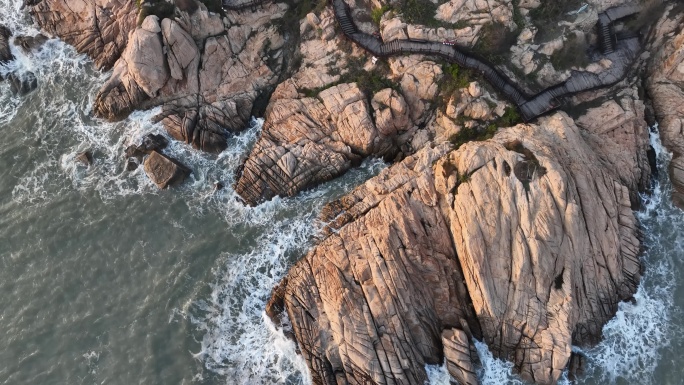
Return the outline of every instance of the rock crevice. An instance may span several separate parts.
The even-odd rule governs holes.
[[[563,113],[542,119],[539,125],[522,125],[502,130],[490,141],[468,143],[453,151],[448,145],[425,149],[388,169],[323,210],[322,219],[330,222],[323,238],[289,273],[279,294],[316,384],[361,383],[370,379],[376,383],[421,384],[425,381],[424,364],[440,364],[445,357],[450,374],[461,383],[477,383],[471,351],[473,337],[485,341],[496,356],[512,361],[522,377],[540,384],[554,384],[570,360],[572,345],[589,346],[599,341],[602,326],[616,313],[618,303],[631,297],[640,279],[639,237],[627,187],[616,173],[603,165],[586,139],[574,122]],[[538,169],[521,180],[512,170],[532,161]]]

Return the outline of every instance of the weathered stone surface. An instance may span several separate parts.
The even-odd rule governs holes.
[[[474,348],[467,335],[463,330],[457,329],[447,329],[442,332],[442,342],[446,365],[451,376],[461,385],[477,385],[478,382],[472,355]]]
[[[415,55],[390,59],[390,66],[395,76],[401,76],[400,84],[402,93],[409,105],[411,118],[416,125],[425,121],[428,112],[439,90],[439,81],[442,76],[442,70],[437,64],[431,61],[424,61]]]
[[[168,157],[158,152],[154,151],[144,160],[144,171],[148,176],[160,189],[164,189],[169,186],[173,186],[182,183],[185,178],[190,174],[190,170],[175,160]]]
[[[466,383],[474,381],[466,357],[469,349],[462,336],[482,338],[496,356],[513,361],[523,378],[542,384],[553,384],[571,359],[571,345],[590,345],[599,341],[602,326],[617,312],[617,303],[633,295],[639,279],[639,240],[636,220],[631,210],[628,187],[586,140],[572,120],[562,113],[541,120],[539,125],[522,125],[502,130],[490,141],[468,143],[453,151],[446,145],[424,150],[388,169],[325,209],[322,219],[331,221],[325,238],[290,270],[281,295],[301,351],[309,364],[315,383],[362,383],[368,379],[377,383],[422,384],[425,379],[424,363],[437,363],[443,353],[451,364],[450,370]]]
[[[119,58],[127,44],[129,33],[135,28],[137,13],[136,1],[126,0],[41,0],[31,7],[31,11],[37,23],[50,34],[58,36],[68,43],[72,45],[81,53],[85,53],[93,59],[97,67],[101,69],[110,69]]]
[[[670,172],[674,188],[673,197],[674,203],[684,208],[684,174],[679,171],[684,161],[684,36],[684,13],[676,14],[670,10],[659,21],[653,30],[649,44],[654,54],[651,59],[650,75],[647,80],[647,85],[659,127],[663,144],[672,152],[673,156]]]
[[[403,96],[395,90],[387,88],[380,91],[373,96],[371,103],[374,113],[377,129],[380,134],[390,137],[407,131],[412,126],[409,115],[409,108]]]
[[[191,14],[181,12],[176,20],[167,18],[160,21],[154,16],[148,16],[139,27],[134,30],[124,53],[116,64],[112,76],[97,94],[94,109],[96,114],[109,119],[120,119],[137,108],[162,104],[162,113],[155,118],[161,121],[171,136],[205,151],[218,152],[225,150],[227,133],[242,131],[251,116],[254,101],[276,83],[282,63],[282,50],[284,40],[276,28],[270,25],[270,19],[256,15],[252,18],[243,17],[242,24],[224,24],[219,15],[207,13],[204,5],[199,5],[197,11]],[[276,18],[283,15],[281,8],[273,7],[270,16]]]
[[[603,160],[607,162],[612,170],[618,175],[622,183],[629,188],[632,202],[636,203],[638,199],[637,193],[644,190],[650,185],[650,168],[647,153],[650,146],[647,124],[645,118],[645,107],[643,101],[639,100],[637,95],[623,97],[617,101],[613,100],[608,101],[598,107],[590,109],[576,121],[578,126],[594,134],[587,139],[596,153],[601,155]]]
[[[360,161],[361,157],[353,152],[352,148],[346,144],[337,132],[330,113],[318,99],[304,98],[302,99],[279,99],[270,104],[266,113],[261,136],[245,162],[243,170],[235,186],[236,191],[248,204],[255,204],[278,195],[291,196],[302,190],[340,175],[351,167],[352,163]]]
[[[451,23],[464,22],[471,24],[484,24],[492,22],[497,22],[512,25],[513,13],[513,7],[510,0],[491,0],[487,1],[479,0],[452,0],[441,5],[437,10],[436,19]]]
[[[376,112],[374,121],[366,96],[356,83],[344,83],[327,89],[319,93],[318,98],[283,98],[272,101],[267,110],[261,136],[245,162],[240,176],[236,184],[236,192],[249,204],[253,205],[276,196],[291,196],[305,189],[339,176],[367,156],[394,156],[398,148],[396,138],[410,127],[407,106],[400,94],[390,89],[382,90],[374,96],[372,104]],[[380,129],[375,126],[378,119],[382,124]],[[287,92],[275,92],[284,96]]]

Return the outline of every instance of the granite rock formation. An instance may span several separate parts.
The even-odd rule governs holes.
[[[148,176],[160,189],[164,189],[168,187],[177,185],[183,182],[186,177],[190,174],[190,170],[185,166],[173,159],[156,151],[152,151],[149,156],[146,157],[143,164],[145,172]]]
[[[284,39],[272,21],[282,17],[287,8],[284,4],[266,4],[253,12],[228,11],[223,15],[209,11],[204,4],[191,0],[178,7],[172,3],[142,1],[140,11],[134,1],[66,0],[45,0],[32,5],[31,11],[39,25],[48,32],[58,36],[92,58],[98,68],[106,69],[113,68],[112,76],[99,92],[93,109],[96,115],[112,120],[124,119],[133,109],[145,109],[162,104],[162,113],[158,116],[171,136],[206,151],[219,152],[226,148],[226,135],[242,130],[251,116],[255,101],[260,98],[266,99],[278,80],[282,68]]]
[[[599,341],[602,326],[617,312],[617,304],[634,294],[640,273],[638,228],[631,207],[629,189],[602,154],[596,153],[578,127],[562,112],[533,124],[503,129],[490,141],[468,143],[453,151],[447,144],[425,149],[386,170],[324,210],[323,220],[329,221],[327,236],[291,269],[271,303],[271,312],[285,308],[303,356],[307,359],[315,384],[364,383],[424,384],[424,364],[440,364],[445,356],[451,375],[464,383],[474,383],[470,350],[473,337],[484,340],[496,356],[511,360],[523,378],[541,384],[554,384],[571,358],[571,345],[587,346]]]
[[[129,33],[136,26],[137,10],[136,2],[128,0],[38,0],[26,2],[31,6],[31,12],[38,24],[48,33],[59,37],[69,44],[74,46],[78,52],[86,54],[92,58],[98,68],[105,69],[111,68],[121,55],[127,44]]]
[[[397,151],[392,139],[401,131],[405,131],[409,123],[408,108],[400,94],[389,88],[376,93],[369,105],[366,96],[355,83],[345,83],[327,89],[318,94],[318,98],[287,98],[272,100],[266,113],[262,135],[248,157],[236,186],[236,192],[252,205],[275,196],[292,196],[302,190],[339,176],[367,156],[390,156]],[[372,119],[371,110],[377,119]]]
[[[282,49],[284,40],[276,28],[270,24],[270,19],[283,14],[284,10],[281,6],[272,4],[255,13],[242,14],[232,13],[224,20],[217,14],[209,12],[200,4],[194,13],[179,11],[176,19],[165,18],[161,20],[155,15],[147,16],[131,34],[130,41],[114,68],[114,73],[97,95],[94,108],[95,114],[111,119],[118,119],[143,106],[162,105],[162,113],[158,116],[171,136],[205,151],[219,152],[225,149],[227,133],[241,131],[251,116],[255,100],[275,85],[282,63]]]
[[[684,12],[673,5],[669,7],[652,32],[649,43],[654,54],[651,60],[650,73],[646,83],[660,131],[662,142],[673,155],[670,167],[670,175],[674,187],[673,200],[679,207],[684,207],[684,51]]]

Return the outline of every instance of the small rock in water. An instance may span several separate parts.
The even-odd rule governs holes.
[[[39,49],[48,39],[45,35],[39,33],[35,36],[19,36],[14,39],[14,43],[18,46],[27,54],[31,53],[31,51],[35,51]]]
[[[147,134],[143,139],[141,146],[138,148],[148,154],[154,151],[158,152],[167,147],[169,142],[163,135],[157,134]]]
[[[144,156],[151,153],[155,151],[159,152],[168,146],[168,141],[163,135],[155,134],[148,134],[143,138],[141,146],[131,145],[126,148],[125,153],[126,158],[135,158],[141,161]]]
[[[224,185],[220,182],[216,182],[215,181],[214,186],[215,191],[218,191],[223,189],[224,187]]]
[[[77,154],[75,159],[87,166],[93,165],[92,164],[93,160],[92,153],[89,151],[85,151]]]
[[[28,72],[23,76],[19,76],[12,72],[8,77],[9,82],[10,80],[10,88],[13,94],[22,96],[29,93],[37,88],[37,79],[32,72]]]
[[[154,151],[144,160],[144,169],[149,178],[161,189],[171,186],[180,184],[190,173],[189,169],[175,160],[155,151]]]
[[[138,161],[134,158],[129,158],[127,161],[126,167],[126,171],[133,171],[137,169],[139,165]]]
[[[126,148],[125,153],[125,157],[130,159],[131,158],[135,158],[141,161],[145,154],[138,146],[134,145],[131,145]]]
[[[584,354],[577,352],[572,352],[570,358],[567,368],[568,368],[568,379],[574,382],[583,376],[585,372],[586,362],[586,358]]]

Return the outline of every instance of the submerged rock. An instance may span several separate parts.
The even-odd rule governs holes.
[[[126,171],[132,171],[136,170],[139,166],[139,161],[135,158],[128,158],[126,162],[126,166],[125,167]]]
[[[7,80],[10,84],[10,89],[13,94],[22,96],[27,94],[37,88],[37,77],[31,72],[19,73],[15,72],[11,72],[4,77],[0,73],[0,81]],[[0,25],[0,65],[7,64],[15,59],[15,58],[11,51],[9,43],[12,33],[7,27]]]
[[[31,72],[26,72],[22,74],[13,73],[9,74],[7,79],[10,83],[10,88],[13,94],[22,96],[27,94],[36,89],[38,85],[37,79],[35,75]]]
[[[92,165],[93,159],[92,153],[89,151],[84,151],[77,154],[75,159],[80,162],[86,166],[88,166]]]
[[[464,384],[474,382],[471,344],[474,337],[486,342],[495,356],[512,361],[523,378],[541,384],[554,384],[570,361],[572,345],[585,346],[599,342],[603,325],[616,313],[618,303],[632,296],[640,279],[639,236],[626,185],[587,141],[571,119],[562,113],[541,120],[539,125],[522,125],[502,130],[490,141],[468,143],[453,151],[448,145],[425,149],[393,166],[326,208],[321,219],[330,222],[326,237],[290,270],[268,314],[278,313],[279,306],[287,311],[297,342],[310,367],[314,383],[382,383],[423,384],[426,379],[424,364],[440,364],[444,355],[451,374]]]
[[[140,162],[144,156],[153,152],[153,151],[160,152],[168,146],[168,140],[163,135],[157,134],[149,134],[143,137],[141,145],[131,145],[126,148],[125,153],[126,158],[135,158]]]
[[[190,174],[190,170],[188,168],[177,161],[158,152],[152,151],[150,155],[144,160],[144,169],[149,178],[161,189],[164,189],[169,186],[177,185],[183,182],[186,177]]]
[[[48,39],[45,35],[39,33],[35,36],[17,36],[14,40],[15,45],[19,47],[27,54],[28,54],[39,49]]]

